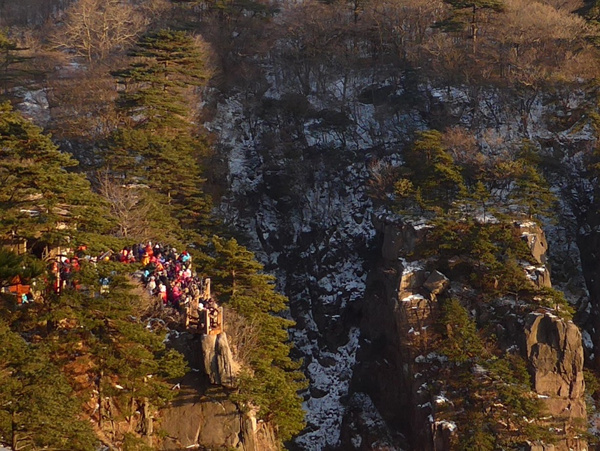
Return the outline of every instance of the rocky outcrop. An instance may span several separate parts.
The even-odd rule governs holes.
[[[532,265],[524,267],[527,277],[536,288],[548,288],[552,287],[552,283],[550,277],[550,273],[548,269],[544,266],[535,266]]]
[[[578,440],[567,440],[555,444],[535,443],[531,443],[527,445],[529,446],[523,450],[526,451],[560,451],[564,450],[571,451],[589,451],[588,445]]]
[[[436,296],[442,293],[448,289],[450,285],[449,279],[443,274],[436,270],[431,273],[427,279],[423,284],[423,287],[428,290],[431,295]]]
[[[490,304],[478,302],[478,294],[459,283],[454,284],[440,271],[427,269],[431,262],[419,261],[407,262],[404,257],[413,253],[420,240],[426,238],[426,228],[398,222],[388,218],[376,220],[382,249],[378,265],[369,275],[361,322],[362,343],[357,357],[360,363],[355,370],[353,390],[366,394],[393,432],[400,432],[406,436],[408,448],[429,451],[443,451],[454,449],[461,426],[446,420],[436,405],[443,397],[432,398],[433,388],[430,382],[436,379],[436,371],[445,365],[445,357],[437,353],[440,337],[436,329],[439,313],[438,298],[443,299],[451,288],[453,297],[464,298],[466,304],[472,303],[477,322],[494,324],[497,329],[498,343],[506,348],[520,349],[527,362],[534,389],[546,407],[545,416],[551,416],[547,427],[554,427],[559,441],[553,444],[533,443],[529,445],[532,451],[560,451],[585,449],[586,443],[575,438],[574,424],[585,424],[586,416],[583,375],[583,351],[581,334],[573,322],[559,318],[546,309],[530,313],[534,307],[515,298],[498,299]],[[524,268],[531,282],[539,288],[551,286],[549,272],[545,265],[547,245],[543,230],[535,223],[514,223],[527,243],[536,264]],[[347,420],[356,428],[362,424],[355,416]],[[353,445],[350,439],[344,445]]]
[[[533,284],[537,288],[548,288],[552,286],[549,269],[546,265],[547,259],[548,244],[544,232],[538,224],[532,221],[516,222],[514,224],[518,230],[522,239],[526,242],[530,250],[531,254],[537,265],[528,265],[524,267],[527,277]]]
[[[532,221],[527,221],[525,222],[515,222],[515,227],[517,227],[521,233],[521,237],[527,244],[531,251],[532,256],[541,266],[547,263],[547,255],[548,245],[544,231],[541,228],[538,224]]]
[[[181,392],[176,401],[163,411],[160,427],[165,436],[160,449],[167,451],[172,451],[190,448],[211,449],[233,449],[241,451],[275,451],[279,449],[272,430],[264,423],[257,424],[256,420],[252,414],[242,413],[236,405],[228,399],[228,395],[222,388],[212,387],[204,391],[198,384],[197,375],[191,374],[181,384]]]
[[[533,387],[543,400],[548,413],[554,417],[564,420],[586,420],[585,387],[583,372],[584,357],[580,330],[573,322],[561,319],[551,314],[532,313],[527,317],[525,327],[526,352],[533,383]]]
[[[241,451],[279,451],[279,444],[270,423],[257,422],[254,411],[244,412],[230,398],[230,388],[234,386],[239,367],[233,358],[226,334],[211,335],[183,334],[173,334],[170,340],[170,344],[185,355],[192,369],[173,389],[179,389],[181,393],[161,413],[158,428],[164,433],[164,437],[158,449],[175,451],[185,449],[233,449]]]
[[[527,316],[524,328],[525,350],[534,390],[542,401],[549,427],[553,427],[559,440],[552,444],[539,443],[531,444],[530,451],[582,451],[588,449],[586,440],[579,440],[573,426],[577,424],[586,424],[587,418],[585,398],[585,385],[583,373],[584,358],[581,334],[579,328],[571,321],[567,321],[547,312],[543,313],[532,313]]]
[[[401,221],[399,217],[391,215],[385,216],[377,216],[373,218],[373,224],[375,228],[379,233],[382,240],[380,251],[383,259],[391,261],[396,260],[399,256],[408,254],[414,251],[417,244],[426,234],[428,227],[422,224],[413,224]]]
[[[208,376],[212,384],[220,385],[231,388],[235,386],[235,377],[239,371],[239,365],[234,359],[225,333],[221,333],[217,335],[202,335],[200,339],[203,359],[203,366],[205,374]]]
[[[449,279],[439,271],[428,271],[420,265],[408,263],[401,257],[413,251],[418,242],[425,236],[425,228],[400,223],[392,218],[384,218],[375,222],[381,233],[382,252],[378,268],[369,274],[361,322],[362,343],[357,358],[361,363],[355,370],[353,385],[354,391],[362,392],[376,408],[393,432],[381,432],[380,436],[396,437],[400,431],[415,449],[434,450],[434,442],[445,442],[452,431],[434,428],[431,418],[433,412],[427,388],[431,368],[438,364],[434,345],[436,338],[435,325],[439,311],[437,300],[449,287]],[[407,446],[401,439],[391,445],[399,449]],[[356,426],[362,424],[357,418],[346,420]],[[342,443],[349,447],[353,443]]]

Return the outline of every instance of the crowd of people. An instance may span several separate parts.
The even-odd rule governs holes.
[[[141,263],[142,267],[140,276],[140,280],[150,295],[157,298],[160,308],[171,307],[184,314],[186,327],[191,325],[208,332],[221,329],[222,314],[210,291],[210,279],[200,277],[193,271],[191,255],[185,250],[179,254],[176,248],[158,243],[146,242],[124,248],[118,253],[107,252],[97,257],[89,255],[85,246],[80,246],[72,257],[60,256],[53,261],[51,271],[53,275],[53,291],[59,295],[66,287],[79,288],[77,273],[80,268],[80,260],[84,259],[93,263],[104,260],[114,260],[124,264]],[[109,292],[110,281],[107,277],[100,280],[100,293]]]
[[[60,255],[51,262],[50,271],[52,275],[52,288],[55,293],[59,294],[68,287],[78,289],[79,287],[79,281],[77,275],[80,269],[79,257],[77,256],[68,257],[63,255]]]

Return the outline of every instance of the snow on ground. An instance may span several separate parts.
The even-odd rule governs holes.
[[[46,126],[51,119],[47,92],[45,89],[29,90],[22,88],[16,88],[12,93],[21,99],[17,105],[17,109],[26,117],[32,120],[37,125],[42,127]]]
[[[592,339],[590,333],[586,330],[585,329],[582,333],[582,339],[584,347],[588,349],[588,350],[592,350],[594,347]]]
[[[244,229],[254,241],[253,247],[261,261],[275,270],[280,288],[293,287],[287,294],[291,303],[301,307],[292,310],[300,311],[303,327],[292,331],[292,339],[308,364],[306,370],[311,386],[310,396],[305,403],[310,432],[298,438],[297,443],[305,449],[317,449],[338,443],[344,410],[343,399],[348,393],[358,342],[358,329],[350,329],[348,343],[335,349],[324,350],[315,338],[325,333],[319,330],[325,320],[328,327],[342,320],[342,314],[347,304],[357,301],[364,294],[366,277],[363,259],[356,253],[375,235],[370,219],[370,202],[365,192],[365,179],[370,176],[365,159],[337,168],[314,166],[312,175],[313,181],[302,189],[302,196],[293,209],[282,216],[278,203],[278,192],[272,193],[264,189],[264,169],[262,159],[257,148],[258,142],[249,128],[242,101],[232,98],[219,105],[215,120],[206,127],[220,135],[220,142],[229,153],[230,200],[219,207],[226,221],[234,221],[236,227]],[[306,126],[307,143],[335,145],[340,136],[334,133]],[[236,206],[236,199],[242,199],[249,193],[258,200],[258,204],[241,206],[252,210],[243,211]],[[297,271],[294,264],[286,271],[287,263],[300,261],[306,272]],[[285,170],[287,163],[281,161],[281,170]],[[363,146],[366,138],[361,138],[359,146]],[[269,91],[274,99],[278,93]],[[320,310],[324,307],[328,309],[325,314]],[[313,314],[321,316],[316,321]]]
[[[337,349],[337,352],[320,352],[319,359],[314,359],[308,366],[307,371],[311,386],[326,393],[325,395],[319,398],[310,398],[304,403],[307,411],[307,422],[311,431],[297,438],[296,443],[305,449],[310,450],[323,449],[326,445],[333,446],[338,444],[340,437],[340,429],[345,409],[341,399],[348,394],[352,373],[352,367],[356,360],[356,352],[358,348],[360,331],[354,327],[350,332],[347,343]],[[322,365],[319,360],[328,362]],[[298,335],[304,331],[297,331]],[[303,340],[307,343],[311,340]]]
[[[417,111],[390,115],[382,114],[375,105],[353,101],[364,88],[393,86],[384,79],[377,82],[373,78],[358,74],[345,81],[332,79],[327,95],[319,96],[316,89],[306,98],[315,112],[336,110],[331,99],[339,101],[344,92],[345,111],[350,124],[347,129],[329,127],[317,115],[304,120],[299,138],[308,149],[320,149],[324,156],[305,177],[306,186],[296,187],[300,193],[291,210],[282,215],[276,193],[266,191],[264,184],[269,171],[293,171],[294,163],[282,160],[265,161],[260,127],[275,135],[275,123],[263,124],[245,104],[246,100],[240,95],[227,98],[217,106],[217,114],[207,128],[218,134],[220,143],[228,154],[230,193],[220,208],[226,222],[246,231],[253,241],[258,257],[277,273],[279,286],[288,289],[287,294],[300,312],[303,328],[293,331],[293,341],[305,357],[313,395],[305,401],[310,431],[297,439],[297,444],[306,449],[320,449],[338,444],[344,407],[342,400],[348,392],[357,345],[358,331],[351,328],[347,344],[332,350],[323,350],[317,338],[323,335],[323,318],[315,317],[325,307],[328,321],[340,321],[347,305],[359,299],[365,291],[365,263],[357,248],[372,240],[374,232],[369,218],[373,208],[364,188],[370,175],[368,165],[374,158],[397,163],[402,159],[398,151],[406,142],[408,130],[422,129],[425,125]],[[485,152],[501,152],[522,142],[522,136],[549,137],[544,125],[544,115],[547,111],[541,96],[532,100],[525,131],[519,116],[492,91],[482,95],[477,107],[468,86],[439,89],[432,86],[421,86],[433,101],[445,104],[457,117],[457,122],[467,127],[483,119],[489,128],[479,130],[478,139]],[[270,86],[264,96],[273,99],[281,99],[286,92],[296,92],[282,67],[267,67],[266,78]],[[579,256],[568,236],[556,227],[546,230],[553,254],[561,259],[566,256],[579,266]],[[405,274],[422,269],[420,263],[403,261]],[[567,131],[560,135],[563,140],[576,140],[575,135]],[[438,360],[438,355],[418,356],[425,361]],[[429,226],[424,221],[413,223],[416,230]],[[590,134],[590,126],[577,129],[580,135]],[[494,222],[493,216],[481,214],[481,221]],[[573,302],[582,296],[568,293],[567,297]],[[370,152],[376,147],[383,149],[379,155]],[[296,267],[285,264],[290,261],[302,263]],[[515,299],[504,299],[497,302],[514,303]],[[359,446],[362,439],[354,436],[353,441]],[[297,162],[305,162],[301,151]],[[338,160],[347,162],[337,167]]]

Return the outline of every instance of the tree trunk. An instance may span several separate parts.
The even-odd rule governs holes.
[[[13,451],[17,451],[18,449],[18,436],[17,429],[18,425],[16,419],[17,414],[13,410],[11,418],[11,446],[13,450]]]
[[[130,415],[128,421],[131,428],[133,425],[133,420],[135,416],[135,409],[136,401],[134,397],[132,396],[131,400],[130,409]]]
[[[153,419],[150,410],[150,403],[147,397],[143,399],[142,410],[142,435],[146,437],[147,444],[151,446],[153,445],[152,441],[153,429]]]
[[[102,429],[104,410],[102,400],[103,402],[102,396],[101,383],[103,375],[103,370],[101,370],[99,375],[97,384],[98,398],[98,414],[99,416],[98,421],[98,425],[100,429]]]
[[[233,270],[231,271],[232,277],[232,296],[234,296],[236,292],[236,279],[235,274],[236,274],[235,270]]]

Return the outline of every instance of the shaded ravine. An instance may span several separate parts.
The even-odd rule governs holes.
[[[365,292],[366,277],[374,262],[375,232],[371,219],[376,215],[368,191],[372,164],[378,160],[394,166],[399,164],[403,143],[409,140],[410,130],[426,127],[428,104],[418,111],[408,108],[403,115],[394,116],[376,115],[377,109],[370,105],[361,105],[350,129],[378,121],[378,128],[393,130],[378,143],[343,144],[329,138],[327,131],[304,126],[304,140],[294,143],[294,153],[290,155],[278,149],[282,145],[269,140],[277,127],[244,106],[234,95],[218,104],[216,116],[207,127],[219,137],[221,152],[227,156],[229,191],[219,207],[224,222],[249,237],[249,244],[269,271],[277,275],[280,289],[290,298],[290,315],[298,324],[292,332],[297,357],[303,358],[311,388],[304,394],[308,427],[295,441],[297,449],[319,449],[334,448],[340,445],[345,411],[368,412],[372,418],[379,418],[371,399],[352,397],[351,386],[360,340],[359,315]],[[450,117],[458,110],[462,116],[448,118],[466,126],[475,119],[470,116],[469,100],[440,89],[423,87]],[[510,105],[501,105],[497,106],[505,123],[495,134],[517,144],[523,138]],[[530,138],[546,142],[552,134],[546,129],[544,103],[541,95],[529,121]],[[583,270],[590,286],[600,295],[600,267],[591,253],[589,259],[582,250]],[[355,79],[355,95],[365,86],[372,86],[372,80]],[[600,243],[588,243],[586,235],[578,238],[581,248],[589,250]],[[560,254],[559,243],[550,238],[552,252]],[[570,239],[574,239],[575,229],[566,228]],[[269,95],[277,96],[279,87],[273,86]],[[423,92],[414,95],[427,98]],[[485,130],[485,122],[479,128]]]

